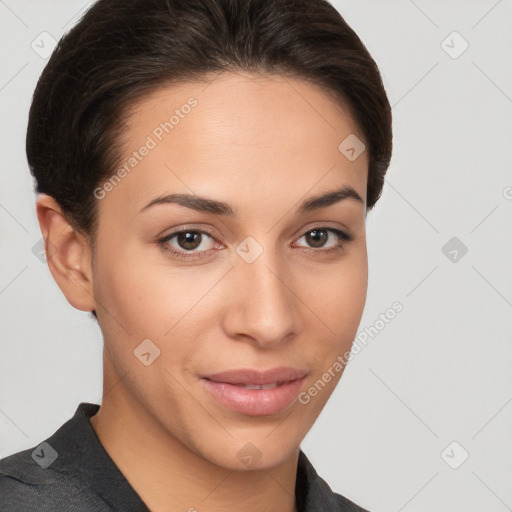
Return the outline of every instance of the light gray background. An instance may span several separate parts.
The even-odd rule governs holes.
[[[333,3],[360,36],[379,65],[394,112],[394,153],[382,198],[368,219],[370,278],[367,305],[359,331],[371,326],[397,300],[404,310],[374,336],[348,365],[340,384],[302,446],[320,474],[336,490],[372,511],[500,512],[512,509],[512,342],[512,236],[512,0],[340,0]],[[1,235],[0,318],[0,457],[39,444],[73,414],[79,401],[101,401],[101,333],[88,314],[74,310],[65,300],[46,267],[31,251],[40,238],[24,147],[27,114],[36,81],[46,62],[30,45],[35,39],[41,54],[49,43],[45,31],[58,40],[89,4],[79,0],[0,0],[0,141],[0,231]],[[441,249],[454,236],[469,249],[453,263]],[[466,450],[469,456],[456,470],[449,466],[460,463]],[[466,41],[470,47],[455,59]]]

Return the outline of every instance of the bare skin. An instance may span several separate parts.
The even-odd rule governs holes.
[[[123,137],[124,153],[120,166],[152,136],[157,144],[98,201],[98,228],[94,253],[86,237],[71,228],[54,199],[41,194],[36,205],[42,233],[56,251],[48,260],[50,270],[69,302],[82,311],[96,310],[104,338],[104,394],[100,409],[90,422],[109,455],[150,509],[157,512],[185,511],[296,512],[295,487],[299,447],[339,381],[341,370],[306,405],[297,400],[274,414],[248,415],[230,409],[205,390],[203,376],[235,368],[268,369],[283,366],[308,370],[299,390],[305,393],[352,345],[363,311],[367,286],[366,220],[367,152],[350,162],[337,147],[350,133],[364,139],[353,120],[334,99],[312,84],[280,76],[260,76],[225,73],[211,82],[175,84],[161,89],[140,100],[131,111]],[[203,196],[230,204],[234,215],[222,215],[173,203],[148,205],[154,198],[179,193]],[[352,189],[363,201],[349,197],[312,211],[296,212],[301,202],[343,187]],[[198,103],[158,140],[153,131],[192,96]],[[161,351],[147,366],[133,353],[146,338]],[[178,237],[157,243],[176,231],[203,232],[195,248],[180,245]],[[250,264],[239,249],[262,252]],[[252,463],[242,459],[240,449],[254,450]],[[345,241],[329,228],[350,233],[352,241]],[[169,251],[188,255],[181,260]]]

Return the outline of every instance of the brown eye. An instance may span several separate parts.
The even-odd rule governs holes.
[[[202,234],[198,232],[185,231],[177,234],[176,237],[176,241],[181,248],[188,250],[192,250],[197,248],[200,244],[202,240]]]
[[[194,230],[182,230],[170,234],[159,240],[159,244],[166,250],[169,251],[175,255],[190,256],[196,256],[213,248],[214,240],[212,236],[205,232]]]
[[[304,239],[308,248],[320,250],[317,252],[334,250],[342,248],[346,243],[353,240],[353,236],[346,232],[332,228],[315,228],[306,232],[299,240]]]
[[[310,245],[313,247],[323,247],[329,238],[327,232],[328,231],[315,229],[308,232],[305,236],[308,243]]]

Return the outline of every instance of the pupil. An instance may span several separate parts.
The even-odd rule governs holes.
[[[308,243],[314,247],[320,247],[324,245],[326,241],[327,235],[326,231],[320,230],[313,230],[309,232],[310,238],[312,239],[312,243],[311,244],[308,240]]]
[[[178,234],[178,242],[181,247],[185,249],[194,249],[198,247],[200,243],[201,234],[196,232],[185,232]]]

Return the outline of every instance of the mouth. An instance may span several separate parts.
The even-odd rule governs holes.
[[[279,382],[262,385],[254,384],[234,384],[237,386],[243,387],[246,389],[273,389],[285,383],[286,382],[281,381]]]
[[[284,367],[280,367],[263,371],[252,369],[240,369],[203,376],[201,380],[207,392],[221,404],[233,411],[249,416],[259,416],[275,414],[291,406],[296,400],[301,387],[307,375],[307,370]]]
[[[307,370],[288,367],[278,367],[266,370],[260,370],[248,368],[235,369],[203,376],[205,379],[216,382],[242,386],[271,386],[275,387],[281,384],[295,380],[303,377],[307,374]]]

